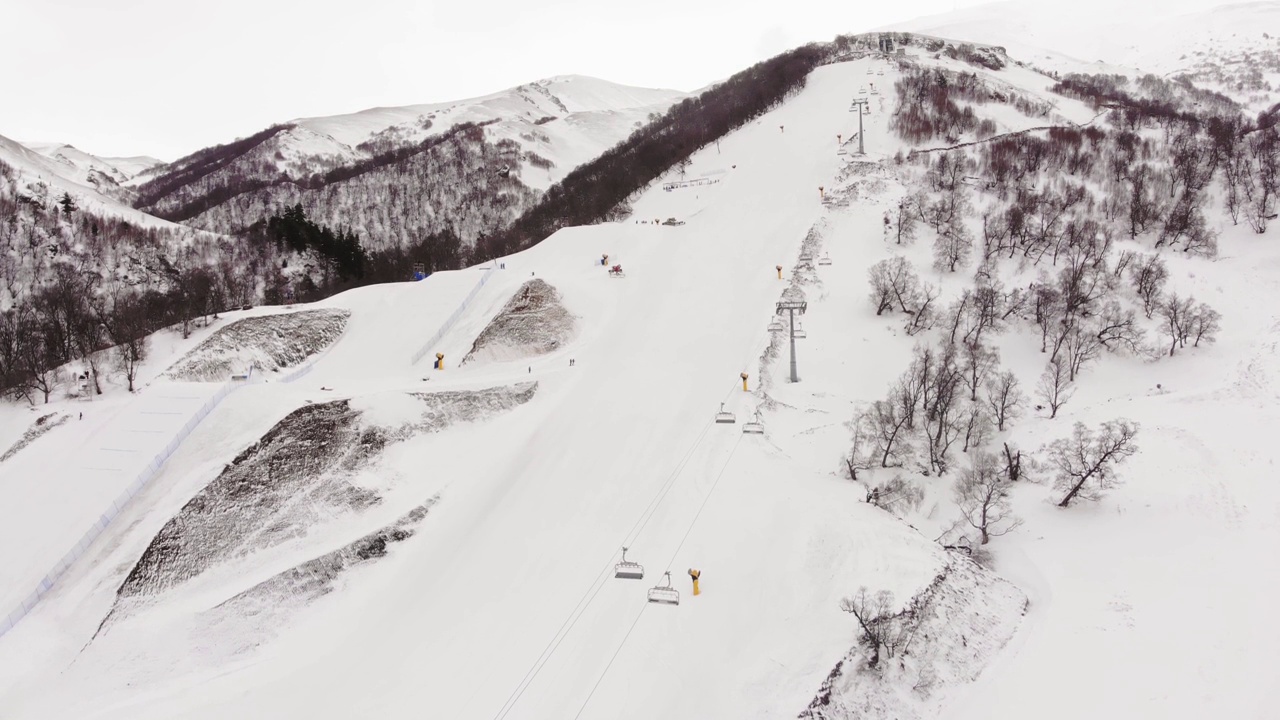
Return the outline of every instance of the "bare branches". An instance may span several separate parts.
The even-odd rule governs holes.
[[[880,316],[885,310],[892,311],[895,304],[905,313],[910,313],[915,311],[921,300],[921,282],[905,257],[898,256],[878,262],[869,269],[868,274],[871,287],[870,299],[876,307],[876,314]]]
[[[1056,418],[1056,414],[1062,405],[1066,403],[1075,392],[1074,383],[1069,377],[1068,371],[1063,361],[1050,361],[1040,379],[1038,387],[1040,397],[1051,410],[1050,418]]]
[[[1144,312],[1147,318],[1151,319],[1159,300],[1168,277],[1167,265],[1159,255],[1153,254],[1142,256],[1133,262],[1129,276],[1134,289],[1142,300]]]
[[[1177,348],[1185,348],[1188,341],[1193,339],[1193,347],[1198,347],[1201,340],[1211,343],[1220,327],[1220,314],[1203,302],[1196,305],[1193,297],[1182,298],[1175,292],[1162,298],[1158,307],[1159,314],[1163,320],[1167,336],[1170,342],[1169,356],[1173,356]]]
[[[1003,432],[1010,423],[1020,417],[1026,398],[1015,375],[1012,371],[1006,371],[988,379],[985,384],[985,402],[991,417],[995,422],[997,430]]]
[[[1006,534],[1020,525],[1021,521],[1013,516],[1008,499],[1009,492],[1012,482],[1001,471],[998,459],[990,453],[980,452],[975,455],[971,466],[958,477],[954,489],[955,498],[965,521],[980,533],[981,544],[987,544],[991,537]]]
[[[841,609],[856,618],[862,631],[862,641],[871,647],[872,656],[868,663],[872,668],[879,664],[882,648],[890,658],[905,640],[907,635],[903,631],[903,623],[899,621],[892,594],[887,590],[872,594],[865,586],[859,588],[857,595],[841,600]]]
[[[1059,505],[1066,508],[1076,497],[1092,500],[1098,499],[1104,491],[1115,486],[1117,482],[1115,472],[1116,466],[1136,453],[1138,449],[1134,441],[1139,428],[1137,423],[1122,419],[1103,423],[1096,436],[1082,423],[1076,422],[1071,437],[1057,440],[1048,447],[1049,462],[1057,471],[1055,486],[1065,493]]]

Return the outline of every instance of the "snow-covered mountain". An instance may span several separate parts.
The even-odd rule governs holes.
[[[23,145],[55,161],[58,167],[64,170],[67,177],[83,184],[92,185],[101,192],[115,197],[128,198],[118,186],[124,186],[141,174],[165,164],[162,160],[148,156],[112,157],[101,157],[87,153],[69,144],[46,142],[24,142]]]
[[[316,154],[321,146],[316,138],[326,138],[337,143],[329,151],[338,153],[365,145],[374,151],[381,146],[392,147],[419,142],[460,123],[486,124],[486,137],[495,142],[506,138],[519,144],[525,153],[534,153],[556,163],[544,173],[529,173],[526,183],[541,190],[580,164],[618,142],[652,113],[664,111],[671,104],[687,96],[684,92],[625,86],[592,77],[571,75],[548,78],[477,98],[451,102],[373,109],[345,115],[294,120],[287,123],[314,134],[302,133],[296,142],[309,150],[298,154]]]
[[[630,197],[629,217],[559,231],[531,248],[477,267],[348,291],[306,308],[240,309],[191,334],[155,333],[133,396],[116,381],[90,403],[68,371],[49,405],[0,409],[0,613],[0,707],[15,720],[271,717],[624,718],[805,718],[809,720],[1270,717],[1279,703],[1280,617],[1270,609],[1279,580],[1280,500],[1270,439],[1280,418],[1280,246],[1274,242],[1274,193],[1249,195],[1256,212],[1232,210],[1226,169],[1261,183],[1221,137],[1250,148],[1249,162],[1280,166],[1276,127],[1210,136],[1181,115],[1202,98],[1176,82],[1062,84],[996,49],[912,36],[890,57],[848,39],[801,55],[814,63],[792,93]],[[1079,461],[1098,457],[1090,433],[1121,418],[1140,427],[1133,456],[1083,475]],[[490,162],[502,155],[476,137],[445,159]],[[618,577],[623,547],[644,578]],[[990,483],[979,515],[970,481]],[[1061,496],[1075,481],[1091,484],[1072,504]]]
[[[100,215],[115,217],[140,227],[179,229],[179,225],[153,216],[130,206],[115,177],[129,178],[125,172],[95,157],[81,152],[68,145],[55,146],[38,144],[34,147],[0,136],[0,160],[16,172],[12,182],[17,191],[52,206],[63,193],[71,195],[77,205]],[[145,163],[139,158],[134,164],[124,163],[125,167],[135,168]]]
[[[577,166],[611,147],[685,95],[676,91],[633,88],[583,76],[561,76],[468,100],[392,108],[377,108],[346,115],[294,120],[235,143],[211,148],[169,164],[140,186],[138,206],[165,217],[217,232],[239,232],[286,206],[302,203],[310,215],[331,226],[352,228],[370,248],[402,246],[448,227],[469,241],[510,221],[548,187]],[[377,206],[370,197],[400,196],[412,201],[404,206]]]
[[[1025,0],[1010,0],[924,17],[890,26],[883,29],[913,32],[1002,46],[1018,59],[1044,69],[1062,72],[1187,74],[1214,87],[1232,90],[1245,99],[1276,86],[1280,79],[1280,2],[1266,1],[1225,5],[1208,10],[1188,13],[1153,12],[1138,16],[1125,7],[1113,8],[1124,19],[1116,19],[1096,6],[1080,7],[1073,3],[1056,4]]]

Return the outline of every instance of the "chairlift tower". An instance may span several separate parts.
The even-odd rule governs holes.
[[[867,98],[859,98],[853,100],[850,107],[849,112],[857,111],[859,119],[859,130],[858,134],[859,142],[859,155],[865,155],[864,143],[863,122],[862,118],[869,106],[869,102]]]
[[[807,302],[801,301],[781,301],[776,304],[776,315],[788,313],[790,322],[790,378],[793,383],[798,381],[795,346],[795,316],[797,312],[801,315],[805,314],[807,307]]]

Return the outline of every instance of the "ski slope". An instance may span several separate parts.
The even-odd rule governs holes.
[[[566,230],[505,262],[474,301],[474,311],[442,341],[446,370],[407,366],[415,335],[422,336],[473,286],[477,272],[440,273],[419,284],[363,289],[328,301],[353,310],[347,333],[306,379],[307,391],[280,386],[255,387],[256,404],[278,410],[320,385],[344,396],[371,397],[396,386],[433,389],[536,379],[542,387],[532,403],[481,432],[466,430],[444,441],[404,446],[388,459],[399,472],[424,474],[417,485],[441,495],[440,512],[383,564],[368,571],[335,602],[321,602],[279,637],[250,671],[171,677],[136,655],[164,657],[165,633],[145,629],[145,615],[114,628],[52,684],[75,690],[55,693],[44,683],[14,689],[24,713],[106,717],[385,716],[422,708],[443,717],[639,717],[718,714],[765,717],[803,707],[832,660],[852,642],[850,625],[837,606],[852,577],[908,595],[930,580],[943,554],[914,532],[860,503],[859,489],[829,476],[829,464],[799,471],[763,437],[743,436],[738,425],[711,424],[721,401],[745,420],[759,398],[740,389],[739,372],[752,372],[767,339],[766,325],[783,286],[773,266],[793,264],[802,238],[823,209],[816,191],[838,168],[831,139],[849,126],[846,88],[858,67],[842,64],[818,70],[799,97],[695,159],[698,172],[728,169],[724,181],[710,189],[649,193],[636,204],[636,217],[679,217],[688,224],[670,228],[635,222]],[[453,367],[485,322],[519,284],[534,274],[556,286],[586,329],[574,346],[532,362]],[[1,654],[32,640],[63,607],[56,600],[40,608],[0,646]],[[644,593],[668,568],[686,600],[678,609],[648,605]],[[605,579],[623,543],[648,568],[644,582]],[[625,266],[626,279],[609,279],[596,261],[604,252]],[[690,598],[685,570],[694,565],[704,570],[704,595]],[[188,442],[196,448],[224,426],[214,416]],[[156,485],[175,482],[183,448]],[[126,637],[133,666],[112,661]],[[242,391],[218,415],[252,402]],[[122,538],[137,554],[140,536]]]
[[[690,176],[717,175],[719,183],[664,192],[659,183],[638,198],[629,221],[566,230],[487,269],[437,273],[422,282],[361,288],[318,304],[352,311],[344,334],[297,383],[267,382],[236,392],[206,419],[51,595],[0,642],[0,704],[7,718],[443,717],[454,718],[795,718],[858,636],[838,602],[864,585],[906,599],[928,584],[948,560],[932,532],[950,520],[949,483],[938,483],[913,527],[864,502],[865,488],[839,474],[850,437],[844,423],[904,368],[914,340],[866,304],[866,268],[899,251],[881,238],[880,217],[906,191],[882,168],[851,169],[834,146],[858,127],[847,106],[873,60],[823,66],[789,102],[693,157]],[[1028,418],[1011,437],[1027,450],[1069,432],[1070,422],[1128,416],[1143,423],[1142,453],[1121,471],[1128,483],[1097,505],[1058,509],[1044,485],[1020,485],[1015,503],[1027,525],[993,543],[997,568],[1031,599],[1007,648],[954,670],[965,681],[884,717],[1018,718],[1266,716],[1274,708],[1280,627],[1263,605],[1275,583],[1278,499],[1266,432],[1275,422],[1277,332],[1270,299],[1280,288],[1280,257],[1265,239],[1225,234],[1221,260],[1170,259],[1173,284],[1211,301],[1225,316],[1218,345],[1165,362],[1109,358],[1096,366],[1059,419]],[[345,397],[374,421],[393,423],[407,414],[403,393],[487,388],[537,381],[533,400],[503,415],[393,445],[357,482],[386,491],[380,507],[333,519],[293,544],[236,559],[100,630],[122,581],[163,525],[232,459],[299,406]],[[314,602],[254,619],[218,610],[247,587],[397,518],[430,497],[438,499],[416,533],[375,563],[351,570]],[[458,364],[476,337],[520,285],[535,276],[555,286],[583,329],[570,345],[535,360]],[[806,286],[808,339],[798,341],[800,383],[786,383],[786,354],[760,370],[774,304],[789,285],[803,239],[816,225],[832,261]],[[864,120],[871,160],[889,158],[902,147],[886,129],[893,94],[884,93]],[[1013,332],[1003,340],[1004,361],[1031,387],[1044,359]],[[644,593],[669,570],[683,601],[676,607],[647,604]],[[488,278],[443,337],[415,365],[409,361],[489,272]],[[1011,67],[1000,78],[1042,98],[1049,78]],[[647,571],[642,581],[611,578],[622,545]],[[50,434],[22,452],[77,447],[78,438]],[[1062,99],[1054,113],[1080,123],[1093,116],[1081,104]],[[759,409],[767,433],[744,436],[740,424]],[[610,279],[597,261],[606,252],[627,274]],[[702,595],[691,596],[688,568],[702,570]],[[927,264],[930,242],[918,241],[907,253]],[[737,424],[711,423],[722,402]],[[961,615],[953,621],[961,633],[983,632]],[[1043,121],[1006,116],[1002,129]],[[937,276],[949,293],[968,279]],[[887,90],[895,78],[888,68],[874,82]],[[444,370],[430,368],[436,351],[445,354]],[[848,186],[865,173],[856,198]]]

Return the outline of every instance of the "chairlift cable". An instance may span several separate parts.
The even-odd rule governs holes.
[[[588,695],[584,700],[578,711],[574,716],[574,720],[579,719],[614,662],[627,642],[631,634],[637,626],[639,621],[648,605],[647,601],[640,609],[627,632],[609,660],[601,674],[597,679]]]
[[[690,523],[685,533],[673,554],[666,567],[668,572],[690,534],[705,507],[717,488],[720,481],[731,462],[742,440],[742,436],[740,433],[729,454],[716,477],[710,489],[707,493]]]
[[[614,565],[612,553],[610,558],[556,633],[495,716],[493,720],[500,720],[506,717],[589,606],[607,583],[606,579]],[[646,527],[706,436],[710,425],[701,432],[626,535],[623,545],[630,547]],[[677,548],[679,552],[710,497],[718,485],[741,440],[740,433],[726,461]],[[771,338],[772,333],[767,330],[753,338],[745,354],[755,353],[762,345],[762,340]],[[631,633],[630,629],[605,670],[605,674]],[[736,381],[725,397],[725,402],[738,390]],[[635,627],[643,613],[643,607],[630,628]],[[590,693],[593,695],[603,677],[603,673]],[[667,567],[676,559],[674,554]],[[585,709],[585,701],[578,715]]]
[[[609,559],[539,656],[495,716],[494,720],[505,718],[545,665],[607,582],[603,582],[612,570],[614,563],[612,553]],[[669,492],[706,436],[710,427],[705,427],[628,532],[623,544],[630,547],[650,521],[664,498]]]
[[[671,565],[675,560],[690,534],[705,507],[717,488],[720,481],[731,462],[741,441],[741,436],[739,436],[716,477],[710,489],[704,498],[667,565],[666,573],[669,574]],[[582,715],[594,694],[607,675],[612,665],[621,652],[638,623],[644,612],[650,603],[646,602],[640,609],[627,632],[615,650],[613,654],[575,715],[573,720],[578,720]]]

